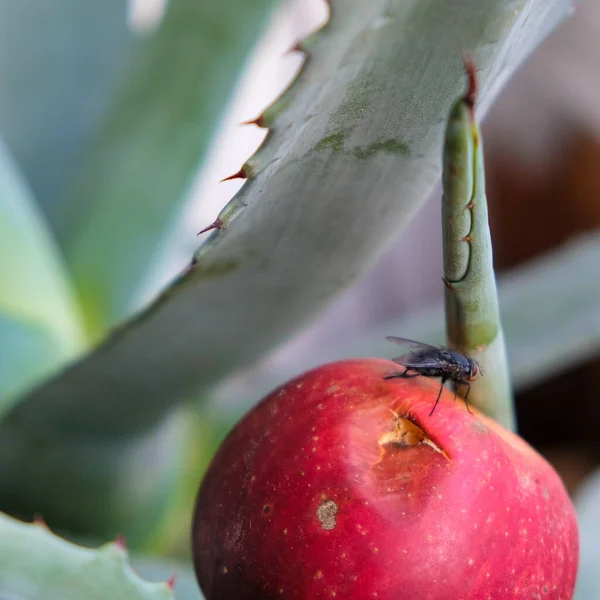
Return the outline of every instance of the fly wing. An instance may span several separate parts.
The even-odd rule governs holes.
[[[386,340],[399,345],[404,345],[410,347],[422,349],[432,350],[433,349],[437,350],[438,348],[434,346],[406,338],[394,336],[386,336]]]
[[[433,356],[426,352],[416,352],[402,355],[391,359],[394,362],[408,368],[419,369],[430,368],[434,369],[440,367],[440,360],[435,356]]]

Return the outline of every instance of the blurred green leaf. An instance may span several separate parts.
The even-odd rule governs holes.
[[[462,51],[468,49],[481,69],[483,106],[489,105],[493,94],[548,26],[549,14],[553,20],[570,6],[569,0],[523,0],[507,3],[503,0],[422,0],[418,2],[334,0],[330,24],[306,41],[311,56],[297,81],[264,116],[272,128],[266,142],[245,166],[250,179],[221,215],[226,226],[201,247],[192,266],[148,309],[116,333],[90,355],[26,398],[0,425],[0,502],[45,512],[46,505],[58,510],[67,495],[77,509],[67,513],[70,528],[105,528],[112,524],[108,513],[101,520],[85,506],[93,505],[98,489],[115,489],[112,445],[122,444],[119,461],[124,464],[127,450],[124,440],[147,436],[178,405],[270,349],[305,323],[337,293],[366,271],[429,194],[439,174],[441,136],[449,105],[463,88]],[[97,442],[97,463],[106,450],[106,468],[89,471],[89,485],[73,493],[71,479],[80,473],[82,431],[88,447]],[[112,250],[113,241],[99,236],[89,247],[90,260]],[[39,465],[30,456],[49,455],[58,440],[62,454],[53,461]],[[128,527],[115,505],[111,521]],[[114,218],[126,222],[130,213],[122,208]],[[41,453],[38,440],[46,442]]]
[[[120,435],[118,421],[112,428],[90,422],[87,427],[72,429],[68,423],[60,430],[45,422],[45,415],[35,415],[27,432],[17,425],[5,428],[0,436],[0,489],[2,493],[2,511],[29,517],[40,513],[51,527],[101,539],[111,538],[124,533],[131,548],[156,550],[155,532],[162,532],[171,517],[168,509],[179,501],[180,481],[188,475],[185,432],[185,415],[179,411],[163,421],[159,426],[141,435]],[[25,438],[28,442],[26,450],[22,443]],[[81,413],[74,407],[73,414]]]
[[[131,570],[125,549],[117,543],[106,544],[97,550],[93,550],[67,542],[51,533],[43,524],[37,523],[32,524],[20,522],[0,513],[0,598],[36,600],[90,600],[96,598],[115,600],[168,600],[174,598],[173,593],[165,582],[151,583],[144,581]]]
[[[0,368],[0,414],[15,395],[33,385],[70,359],[74,358],[85,347],[79,314],[61,256],[50,233],[46,229],[44,219],[37,213],[35,202],[4,145],[0,144],[0,257],[0,354],[2,358]]]
[[[60,365],[61,350],[57,339],[48,330],[25,321],[13,319],[0,313],[0,391],[0,416],[10,408],[15,400],[18,393],[22,391],[24,387],[40,381],[51,372]]]
[[[106,107],[114,87],[116,77],[133,37],[126,23],[127,0],[54,0],[50,2],[35,0],[0,0],[0,130],[31,186],[54,230],[59,231],[64,224],[63,213],[65,193],[69,182],[80,166],[80,156]]]
[[[249,51],[268,23],[270,12],[277,0],[221,0],[171,0],[161,26],[139,45],[129,58],[120,87],[111,102],[110,110],[98,131],[80,176],[76,179],[64,209],[68,214],[68,226],[64,233],[65,250],[91,332],[98,335],[139,308],[141,289],[154,254],[176,218],[213,135],[216,125]]]

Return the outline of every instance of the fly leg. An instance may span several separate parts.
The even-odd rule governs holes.
[[[429,415],[431,417],[433,414],[437,406],[444,388],[444,385],[447,379],[443,377],[442,376],[441,382],[441,386],[437,397],[434,405]]]
[[[457,383],[459,384],[463,384],[467,386],[467,391],[464,398],[465,403],[467,410],[470,414],[473,414],[471,410],[469,409],[468,398],[469,393],[471,388],[471,386],[470,382],[461,380],[458,380]],[[455,399],[456,397],[456,392],[455,394]]]
[[[383,379],[404,378],[411,378],[416,377],[420,375],[420,373],[415,373],[407,374],[410,368],[406,367],[404,372],[402,373],[398,373],[390,375],[384,376]]]

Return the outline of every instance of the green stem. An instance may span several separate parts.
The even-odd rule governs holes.
[[[456,102],[450,113],[444,144],[442,217],[443,237],[446,325],[449,346],[477,360],[481,367],[483,376],[472,383],[469,401],[484,413],[514,431],[516,427],[515,414],[504,337],[500,317],[486,202],[483,154],[480,131],[474,117],[474,107],[477,89],[474,68],[468,60],[466,64],[470,87],[465,96]]]

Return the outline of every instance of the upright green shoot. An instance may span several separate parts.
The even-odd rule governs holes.
[[[467,58],[466,65],[469,83],[466,95],[455,103],[450,113],[444,142],[442,219],[444,267],[446,326],[449,346],[477,360],[481,366],[482,376],[472,383],[468,399],[473,405],[511,430],[516,429],[514,407],[504,337],[500,317],[486,202],[483,153],[480,131],[475,119],[474,112],[477,93],[477,84],[474,66]]]

